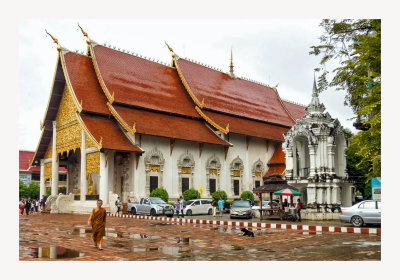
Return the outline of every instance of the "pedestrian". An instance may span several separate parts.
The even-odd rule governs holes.
[[[38,214],[39,206],[39,200],[36,200],[35,203],[35,210],[36,214]]]
[[[212,204],[213,213],[213,217],[216,217],[216,211],[218,204],[217,200],[213,197],[212,201],[211,205]]]
[[[102,200],[97,200],[97,208],[94,208],[88,220],[88,225],[92,227],[92,236],[94,243],[95,247],[99,249],[99,250],[103,250],[102,246],[103,238],[105,235],[106,213],[106,212],[105,208],[102,208],[103,202]]]
[[[118,196],[116,202],[115,200],[115,204],[117,207],[117,212],[115,213],[119,214],[121,206],[121,203]]]
[[[177,216],[179,219],[180,209],[180,201],[181,200],[177,199],[177,202],[174,203],[175,208]]]
[[[297,208],[297,213],[299,218],[299,222],[301,222],[301,211],[302,205],[300,199],[297,199],[296,210]]]
[[[184,218],[184,212],[183,214],[184,209],[186,206],[186,201],[181,195],[180,197],[180,206],[182,218]]]
[[[29,197],[26,202],[25,205],[25,209],[26,215],[29,215],[31,205],[31,201],[30,197]]]
[[[221,218],[223,214],[223,208],[225,201],[221,198],[223,197],[220,197],[218,203],[219,207],[219,211]]]
[[[45,211],[45,207],[47,199],[47,196],[43,195],[42,196],[43,203],[42,206],[42,211]]]
[[[19,206],[21,216],[22,215],[23,215],[24,210],[25,206],[25,201],[23,197],[22,200],[21,199]]]
[[[283,203],[283,208],[285,208],[289,206],[287,199],[285,199]]]
[[[35,213],[34,208],[35,210],[35,200],[33,200],[31,201],[30,214],[34,215]]]

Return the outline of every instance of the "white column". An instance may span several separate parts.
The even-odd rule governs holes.
[[[289,147],[285,149],[286,165],[286,177],[289,178],[293,176],[293,152],[291,148]]]
[[[331,196],[332,192],[332,189],[329,185],[326,189],[326,203],[329,205],[333,204],[332,203],[332,198],[331,200],[332,194]]]
[[[106,167],[105,154],[106,153],[100,152],[100,171],[99,190],[99,195],[104,204],[108,204],[108,163]]]
[[[309,150],[310,162],[310,171],[309,175],[311,178],[315,178],[316,173],[315,166],[316,168],[315,159],[315,153],[316,155],[315,146],[313,145],[308,145]]]
[[[41,159],[40,162],[40,193],[39,199],[41,199],[43,195],[44,195],[46,191],[45,190],[45,183],[44,176],[45,170],[44,159]]]
[[[56,247],[57,246],[50,246],[50,259],[55,259],[57,258]]]
[[[85,201],[88,190],[88,188],[86,176],[86,138],[84,130],[82,130],[81,141],[81,165],[80,184],[80,199],[81,201]]]
[[[56,121],[53,121],[53,134],[52,153],[52,174],[51,195],[53,196],[58,195],[58,165],[56,145]]]
[[[310,186],[310,184],[307,188],[307,204],[312,204],[316,202],[316,190],[315,186]]]

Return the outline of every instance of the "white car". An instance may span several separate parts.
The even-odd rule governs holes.
[[[186,202],[186,206],[184,209],[183,214],[189,216],[199,214],[205,214],[212,215],[212,208],[211,203],[212,201],[208,199],[193,199],[195,200],[190,200]]]
[[[353,226],[358,227],[362,226],[364,224],[381,224],[381,201],[368,200],[357,203],[350,207],[341,207],[340,221],[348,223],[352,223]]]

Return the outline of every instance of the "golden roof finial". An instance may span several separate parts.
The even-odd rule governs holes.
[[[230,69],[230,73],[231,77],[234,77],[235,76],[234,73],[233,59],[233,55],[232,48],[231,46],[231,54]]]
[[[173,52],[172,53],[173,58],[175,55],[173,49],[169,46],[167,42],[165,42],[165,43],[169,50],[169,51]]]
[[[57,50],[60,51],[61,49],[61,47],[58,41],[58,39],[57,39],[53,36],[45,29],[45,31],[53,40],[55,44],[56,42],[57,46]]]
[[[90,41],[90,39],[88,35],[79,24],[78,22],[78,26],[81,30],[81,31],[83,34],[87,39],[86,40],[87,44],[88,44],[92,43]]]

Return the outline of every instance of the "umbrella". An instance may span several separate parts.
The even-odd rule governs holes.
[[[276,192],[273,193],[277,195],[296,196],[300,196],[300,193],[292,189],[287,188]]]

